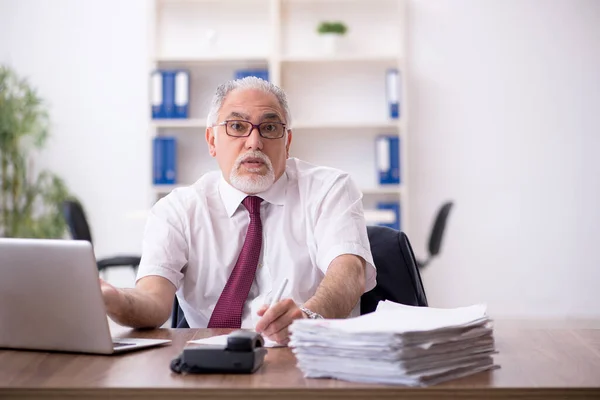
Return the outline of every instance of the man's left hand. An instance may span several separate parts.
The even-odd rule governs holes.
[[[292,299],[283,299],[271,307],[265,304],[256,312],[261,318],[256,325],[255,330],[270,340],[274,341],[282,345],[287,345],[290,339],[288,329],[289,325],[296,319],[306,318],[306,316]]]

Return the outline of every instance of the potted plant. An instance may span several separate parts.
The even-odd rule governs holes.
[[[27,81],[21,78],[9,67],[0,65],[0,237],[62,238],[66,232],[66,223],[61,211],[61,205],[64,200],[71,197],[63,180],[46,169],[35,174],[33,160],[34,152],[43,149],[48,138],[49,128],[49,119],[44,103]]]
[[[348,30],[347,26],[343,22],[337,21],[323,21],[318,25],[317,32],[321,38],[323,45],[323,50],[328,54],[332,55],[338,50],[340,38],[344,36]]]

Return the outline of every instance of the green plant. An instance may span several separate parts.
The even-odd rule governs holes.
[[[61,202],[71,197],[64,181],[50,171],[44,170],[36,174],[33,170],[33,152],[43,149],[48,139],[49,127],[49,119],[44,103],[27,81],[19,77],[15,71],[8,67],[0,65],[0,237],[62,238],[66,231],[66,223],[61,212]]]
[[[330,21],[325,21],[320,23],[317,30],[319,34],[333,33],[343,35],[347,32],[348,28],[344,23],[338,21],[328,22]]]

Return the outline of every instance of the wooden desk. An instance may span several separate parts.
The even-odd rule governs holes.
[[[112,356],[96,356],[38,352],[0,350],[0,399],[25,398],[106,398],[149,399],[164,398],[191,399],[217,398],[222,399],[350,399],[447,398],[600,398],[600,329],[532,329],[513,324],[496,324],[495,335],[499,354],[494,357],[502,368],[427,388],[409,388],[398,386],[360,384],[328,379],[305,379],[295,365],[295,358],[288,348],[269,349],[265,364],[257,373],[250,375],[179,375],[170,373],[169,362],[180,353],[188,340],[226,333],[226,330],[164,329],[149,331],[126,331],[122,336],[169,338],[174,341],[171,346]]]

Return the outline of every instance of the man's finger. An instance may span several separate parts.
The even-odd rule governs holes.
[[[270,324],[282,315],[286,313],[289,308],[295,307],[295,303],[290,299],[282,300],[271,307],[267,306],[266,310],[256,325],[255,330],[260,333],[264,332],[265,328],[266,330]]]
[[[263,316],[265,312],[266,312],[269,307],[270,306],[266,304],[262,306],[257,310],[257,315],[262,316]]]
[[[269,337],[276,335],[283,330],[287,329],[287,328],[293,321],[293,320],[298,318],[300,310],[296,308],[291,308],[286,310],[286,312],[282,314],[277,318],[273,321],[265,328],[263,333]]]
[[[289,336],[288,325],[279,331],[272,335],[268,336],[269,339],[283,345],[287,345],[290,341]]]

